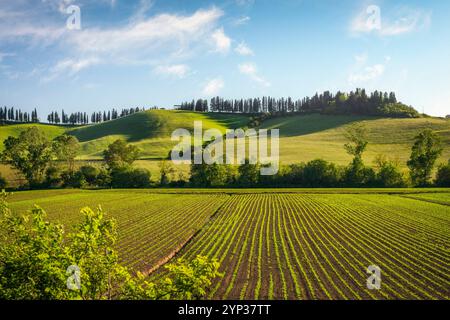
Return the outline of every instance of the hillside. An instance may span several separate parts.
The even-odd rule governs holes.
[[[340,164],[347,164],[351,158],[345,151],[343,147],[345,140],[343,133],[346,125],[356,122],[362,122],[367,127],[369,144],[363,159],[370,165],[378,154],[384,154],[391,158],[399,160],[401,165],[405,167],[410,155],[411,147],[415,136],[422,129],[429,128],[438,133],[441,138],[444,150],[439,163],[450,157],[450,121],[438,118],[422,118],[410,119],[384,118],[357,116],[327,116],[314,114],[305,116],[282,117],[268,120],[262,124],[262,128],[270,129],[279,127],[281,136],[280,147],[281,162],[288,163],[311,160],[317,158],[322,158]]]
[[[142,151],[142,158],[159,158],[167,155],[169,151],[175,143],[171,141],[171,133],[178,128],[183,128],[193,131],[194,121],[202,121],[204,129],[216,128],[224,132],[228,128],[238,128],[247,125],[249,117],[241,115],[207,113],[199,113],[179,111],[149,110],[151,111],[142,112],[112,121],[81,127],[66,127],[53,125],[35,124],[17,124],[5,125],[0,127],[0,149],[3,149],[3,142],[9,135],[16,136],[23,130],[32,126],[37,126],[47,134],[50,139],[65,132],[77,137],[81,143],[80,159],[100,159],[102,152],[110,143],[119,138],[123,139],[140,147]]]
[[[413,139],[419,130],[426,128],[431,128],[441,136],[444,147],[444,151],[440,161],[450,158],[450,121],[437,118],[399,119],[356,116],[331,116],[315,114],[311,115],[281,117],[268,120],[262,124],[262,128],[269,129],[276,128],[280,129],[280,154],[282,163],[290,163],[322,158],[340,164],[347,164],[351,159],[345,152],[343,145],[345,141],[343,133],[345,126],[355,122],[363,122],[368,129],[368,135],[369,144],[365,157],[366,163],[371,163],[377,154],[381,153],[399,160],[404,167],[409,155]],[[117,138],[121,138],[140,147],[142,151],[142,159],[156,159],[166,156],[174,144],[170,139],[171,133],[178,128],[193,129],[194,121],[203,121],[203,129],[216,128],[223,131],[227,128],[236,128],[245,126],[250,119],[245,115],[210,113],[197,113],[185,111],[150,110],[109,122],[83,127],[73,127],[65,128],[60,126],[44,125],[38,125],[51,138],[65,132],[76,136],[80,141],[82,145],[80,160],[100,159],[102,152],[106,146]],[[20,124],[0,126],[0,143],[9,135],[18,135],[20,131],[33,124]],[[153,168],[154,164],[142,164],[143,166]]]

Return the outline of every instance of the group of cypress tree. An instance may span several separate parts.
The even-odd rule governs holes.
[[[326,91],[320,94],[316,93],[313,97],[306,97],[302,99],[295,100],[290,97],[277,99],[270,97],[228,100],[220,97],[214,97],[210,100],[209,105],[207,100],[200,99],[182,103],[179,107],[181,110],[185,110],[201,112],[215,112],[238,113],[250,114],[269,113],[273,114],[278,113],[290,113],[294,114],[301,113],[351,114],[372,115],[383,115],[399,117],[418,117],[419,115],[415,109],[398,102],[394,92],[389,92],[375,91],[369,94],[366,93],[365,89],[357,89],[347,94],[339,91],[336,94]]]
[[[5,106],[2,108],[0,108],[0,121],[22,122],[23,123],[34,123],[39,122],[38,113],[37,115],[37,111],[35,108],[31,113],[31,114],[27,112],[23,112],[22,110],[15,108],[14,107],[8,108]]]
[[[91,123],[99,123],[108,121],[113,120],[127,116],[138,112],[145,111],[145,108],[135,107],[137,108],[128,108],[122,109],[119,114],[119,110],[115,109],[108,111],[93,112],[90,117],[86,112],[76,112],[69,115],[62,110],[60,118],[58,111],[54,111],[48,115],[47,119],[48,123],[57,124],[84,125]]]

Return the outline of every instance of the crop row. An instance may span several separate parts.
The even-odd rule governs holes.
[[[180,254],[189,259],[200,254],[218,258],[225,276],[215,282],[208,298],[231,299],[390,299],[400,298],[423,299],[448,299],[450,255],[448,247],[449,240],[450,208],[437,204],[421,203],[417,200],[406,199],[399,204],[397,196],[375,195],[251,194],[231,196],[226,202],[215,217]],[[365,270],[371,265],[376,265],[382,269],[382,286],[380,290],[369,290],[366,285],[368,275]]]

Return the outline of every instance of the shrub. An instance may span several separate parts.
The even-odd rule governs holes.
[[[100,187],[111,187],[111,184],[112,180],[110,172],[104,168],[102,168],[100,169],[96,179],[96,185]]]
[[[436,180],[435,182],[436,186],[443,187],[450,187],[450,160],[449,158],[448,164],[439,166],[436,176]]]
[[[100,172],[99,168],[94,166],[86,165],[87,166],[83,166],[79,169],[85,180],[89,185],[97,185],[97,179],[100,173]]]
[[[82,173],[79,171],[72,172],[68,171],[64,171],[61,175],[63,186],[64,187],[81,188],[85,186],[86,185],[86,181]]]
[[[55,187],[60,186],[62,182],[61,171],[58,167],[52,165],[46,169],[45,176],[45,185],[48,187]]]
[[[238,171],[239,172],[238,183],[242,186],[248,187],[257,185],[259,183],[260,177],[260,165],[258,164],[251,164],[246,161],[246,163],[239,166]]]
[[[360,157],[355,157],[351,163],[346,167],[344,171],[344,175],[342,181],[345,186],[350,187],[366,187],[375,186],[376,182],[375,176],[375,172],[371,167],[366,167],[362,161]]]
[[[0,189],[5,189],[7,186],[7,181],[0,173]]]
[[[403,174],[400,170],[398,165],[396,161],[388,160],[384,155],[380,155],[376,157],[375,163],[377,168],[376,177],[376,185],[379,187],[389,188],[402,187],[406,187],[407,185],[405,178]]]
[[[281,177],[282,175],[281,179],[284,184],[291,185],[301,185],[303,182],[303,177],[305,165],[304,163],[299,163],[301,164],[293,164],[289,165],[286,169],[280,171]]]
[[[228,173],[227,166],[214,163],[210,165],[206,164],[195,164],[191,165],[191,176],[190,181],[193,186],[206,187],[214,187],[223,186],[228,183]]]
[[[112,170],[111,175],[111,186],[114,188],[145,188],[150,187],[151,183],[150,178],[150,173],[148,170],[140,168],[134,169],[136,168],[121,168]]]
[[[303,169],[302,186],[309,187],[334,187],[338,185],[339,179],[339,172],[335,165],[324,160],[320,159],[316,159],[309,162],[305,165]]]

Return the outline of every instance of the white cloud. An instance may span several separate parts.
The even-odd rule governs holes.
[[[354,64],[351,69],[348,76],[348,83],[352,86],[365,83],[371,82],[379,78],[384,75],[387,66],[390,62],[392,58],[388,54],[384,58],[384,63],[368,64],[369,58],[366,52],[355,56],[354,57]]]
[[[365,67],[361,72],[357,73],[352,73],[349,75],[349,79],[348,79],[350,84],[356,84],[370,81],[379,77],[383,74],[385,70],[385,66],[382,64],[375,64],[377,65],[369,66]]]
[[[184,58],[190,55],[194,51],[211,45],[211,35],[217,34],[216,23],[223,14],[221,10],[214,7],[208,10],[199,10],[190,15],[162,14],[146,18],[142,15],[134,16],[127,25],[121,27],[107,28],[91,28],[73,32],[67,32],[59,43],[70,50],[70,56],[64,60],[57,63],[50,71],[46,79],[52,79],[66,72],[73,75],[80,70],[100,62],[108,64],[139,65],[151,66],[157,72],[182,77],[187,74],[189,68],[180,64],[171,64],[170,60],[176,58]],[[222,51],[232,44],[230,39],[228,45],[226,39],[217,36],[218,46]],[[143,1],[140,8],[145,11],[149,2]],[[166,62],[161,63],[162,56]],[[89,62],[85,66],[82,62]]]
[[[219,29],[215,30],[211,36],[215,45],[215,49],[217,52],[226,53],[228,52],[231,46],[231,40],[225,33],[222,27]]]
[[[75,45],[75,49],[85,52],[102,52],[110,54],[116,52],[124,52],[132,50],[153,48],[159,45],[174,42],[178,45],[186,45],[193,42],[202,40],[203,36],[211,32],[211,28],[224,13],[215,7],[209,10],[198,10],[192,15],[188,16],[184,16],[169,14],[161,14],[136,23],[132,23],[122,28],[108,29],[86,29],[74,34],[70,41]]]
[[[414,9],[403,7],[396,10],[393,15],[388,16],[383,9],[375,6],[371,6],[379,9],[379,11],[367,10],[371,7],[365,8],[352,19],[350,26],[350,32],[354,35],[374,33],[383,36],[395,36],[420,30],[429,26],[431,22],[431,12],[419,9]],[[379,21],[376,23],[373,21]]]
[[[245,64],[240,64],[238,67],[240,73],[248,76],[254,81],[263,86],[268,87],[271,85],[270,83],[258,74],[258,71],[255,65],[251,63],[243,63]]]
[[[240,17],[234,20],[232,23],[234,26],[239,26],[247,24],[251,19],[249,16],[243,16],[241,17]]]
[[[176,64],[178,65],[159,66],[154,69],[156,73],[165,75],[174,76],[179,78],[183,78],[188,74],[190,70],[189,66],[182,64]]]
[[[245,42],[241,42],[235,49],[235,52],[243,56],[250,56],[254,55],[254,53],[251,48],[249,48],[247,44]]]
[[[202,91],[202,94],[206,96],[213,96],[218,94],[224,87],[224,81],[220,78],[216,78],[209,81],[208,82],[205,86]]]
[[[87,58],[78,60],[70,59],[65,59],[58,62],[55,66],[51,68],[48,75],[41,79],[42,82],[49,82],[62,75],[73,76],[80,72],[82,70],[94,65],[100,64],[102,61],[95,57]]]

